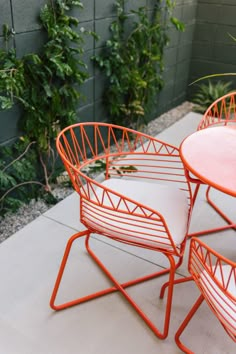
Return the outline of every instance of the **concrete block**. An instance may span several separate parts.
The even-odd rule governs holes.
[[[208,58],[212,57],[213,43],[209,42],[203,42],[195,41],[193,46],[192,47],[192,60],[193,58],[197,59],[199,58],[207,60]]]
[[[193,37],[194,37],[194,33],[195,25],[193,23],[185,26],[185,31],[179,33],[180,43],[178,43],[182,45],[184,44],[188,44],[192,43]]]
[[[204,22],[211,23],[216,23],[218,18],[219,18],[221,11],[221,6],[219,5],[207,3],[199,3],[197,9],[197,18]]]
[[[191,2],[190,3],[183,6],[183,12],[182,19],[185,24],[192,23],[194,20],[195,22],[197,8],[197,4],[195,2],[195,4]]]
[[[45,0],[24,0],[20,1],[16,0],[12,0],[12,7],[13,11],[14,25],[16,33],[35,30],[40,28],[41,27],[39,19],[40,9],[48,2]]]
[[[111,24],[114,20],[114,18],[105,18],[107,19],[96,20],[95,23],[95,31],[100,38],[98,39],[100,40],[95,41],[95,48],[98,48],[104,46],[106,41],[110,38],[111,34],[110,29],[109,29]]]
[[[129,13],[130,12],[133,10],[137,10],[141,7],[147,6],[146,5],[146,0],[129,0],[125,2],[125,12]]]
[[[91,78],[87,80],[80,86],[79,90],[82,96],[80,102],[79,107],[81,107],[85,106],[89,104],[92,104],[94,100],[94,78]]]
[[[11,5],[9,0],[1,0],[0,5],[0,25],[1,23],[0,30],[0,37],[2,34],[2,25],[4,24],[6,24],[10,27],[8,28],[12,28],[13,24],[12,26],[11,8]]]
[[[0,111],[0,127],[1,125],[0,134],[0,144],[1,144],[9,140],[11,140],[17,137],[20,133],[18,127],[19,118],[21,113],[19,106],[15,105],[14,105],[12,109]]]
[[[211,23],[205,23],[197,22],[195,27],[194,36],[194,40],[199,41],[208,41],[212,42],[216,40],[217,28],[218,27],[217,24]]]
[[[188,60],[189,61],[191,60],[192,48],[192,44],[191,42],[183,45],[179,45],[177,49],[177,62],[180,62]]]
[[[81,70],[86,72],[87,74],[88,72],[89,77],[95,76],[94,75],[94,64],[92,60],[91,59],[92,55],[93,57],[93,50],[88,50],[83,53],[81,57],[82,57],[82,61],[86,64],[87,68],[82,68],[81,66]]]
[[[220,11],[218,13],[217,21],[219,24],[223,24],[235,26],[236,10],[236,3],[234,3],[234,6],[225,4],[220,7]]]
[[[167,36],[168,34],[169,40],[169,45],[170,47],[174,47],[178,45],[180,36],[180,32],[178,31],[172,26],[168,31]]]
[[[235,65],[236,51],[236,45],[214,44],[212,54],[213,55],[212,58],[217,58],[218,63],[219,62],[228,63],[234,65]]]
[[[84,41],[82,44],[83,49],[86,51],[90,50],[94,48],[94,38],[92,35],[84,33],[82,36]],[[80,32],[80,34],[84,32],[85,31],[93,31],[94,33],[94,22],[92,21],[87,21],[89,22],[84,22],[79,24],[77,29],[75,30],[79,32]]]
[[[45,43],[47,39],[45,31],[37,30],[35,31],[16,34],[15,38],[16,48],[17,57],[21,57],[27,54],[32,53],[41,53],[43,46]]]
[[[111,118],[109,116],[108,110],[107,110],[103,101],[104,100],[98,100],[95,102],[95,106],[94,110],[95,110],[94,118],[96,122],[105,122],[112,123]]]
[[[95,76],[95,100],[99,100],[103,98],[105,87],[106,89],[106,85],[108,85],[108,80],[105,76],[105,75],[101,73]]]
[[[173,65],[176,64],[177,58],[177,47],[169,47],[169,46],[165,48],[164,53],[164,63],[165,67],[168,67]]]
[[[116,9],[114,0],[96,0],[95,3],[95,19],[102,19],[114,16],[116,16]]]
[[[82,9],[78,7],[74,7],[72,11],[71,10],[71,15],[77,18],[78,18],[81,23],[83,22],[90,21],[94,19],[94,6],[95,0],[85,0],[87,1],[82,1],[83,7],[83,9]]]
[[[77,120],[78,122],[82,122],[87,121],[87,122],[94,121],[94,109],[93,104],[89,104],[87,105],[82,107],[77,110]]]

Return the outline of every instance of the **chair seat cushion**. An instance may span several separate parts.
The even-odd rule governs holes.
[[[225,283],[228,283],[227,291],[234,299],[234,300],[229,297],[218,285],[211,277],[205,269],[200,276],[200,282],[201,286],[204,290],[204,292],[206,299],[210,304],[213,308],[221,322],[228,328],[230,327],[231,331],[236,335],[236,284],[234,275],[230,273],[233,268],[229,265],[223,265],[222,268],[218,267],[217,268],[214,276],[219,283],[223,286],[222,282],[222,278],[225,279]]]
[[[131,242],[158,248],[170,248],[171,244],[170,240],[167,236],[163,224],[159,221],[152,219],[156,216],[146,216],[137,209],[134,213],[127,213],[127,206],[133,210],[135,204],[128,202],[126,206],[119,197],[113,194],[104,194],[104,188],[98,188],[96,192],[98,198],[102,204],[94,202],[98,200],[95,197],[91,198],[92,202],[86,201],[83,206],[83,221],[96,232],[127,242]],[[180,245],[184,239],[187,230],[188,216],[188,200],[185,192],[169,185],[129,180],[112,178],[102,182],[102,186],[123,195],[156,211],[162,215],[165,221],[175,245]],[[118,209],[113,206],[119,205]]]

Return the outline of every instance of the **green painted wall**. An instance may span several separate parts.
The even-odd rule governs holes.
[[[184,33],[177,32],[173,27],[169,32],[170,42],[165,51],[165,87],[156,99],[156,104],[150,118],[155,118],[163,112],[179,104],[185,100],[189,89],[188,85],[195,77],[214,71],[224,70],[236,72],[236,68],[233,62],[236,48],[224,33],[230,32],[236,36],[234,21],[236,17],[236,0],[176,0],[175,16],[185,23],[186,29]],[[100,36],[100,40],[96,41],[92,38],[87,39],[84,46],[85,51],[84,57],[88,67],[90,76],[81,89],[87,99],[78,105],[78,119],[89,121],[102,121],[108,119],[105,107],[102,103],[102,94],[105,83],[104,78],[91,62],[90,58],[94,53],[98,53],[109,36],[109,26],[115,17],[114,6],[114,0],[82,0],[84,7],[84,11],[78,10],[73,14],[80,19],[80,27],[93,30]],[[48,0],[0,0],[0,27],[3,23],[7,23],[15,30],[14,43],[19,56],[32,51],[39,51],[45,39],[38,20],[39,10]],[[16,107],[10,111],[0,112],[0,144],[8,142],[15,138],[19,133],[17,122],[20,114],[19,109]],[[144,5],[151,10],[153,6],[153,0],[126,0],[126,12]],[[0,28],[0,45],[2,41]]]

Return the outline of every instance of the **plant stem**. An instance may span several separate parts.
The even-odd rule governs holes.
[[[43,153],[39,152],[40,161],[43,168],[45,181],[45,190],[49,191],[50,193],[51,191],[51,187],[49,183],[49,179],[48,174],[47,167],[43,160],[42,154]]]
[[[7,170],[5,169],[7,169],[17,161],[21,159],[27,152],[29,149],[31,145],[36,143],[36,141],[31,141],[33,142],[29,143],[24,152],[15,159],[10,163],[6,166],[4,168],[2,171],[3,172]]]
[[[18,188],[24,185],[31,184],[35,184],[40,185],[46,189],[44,184],[40,182],[36,181],[24,181],[26,182],[22,182],[14,186],[5,192],[0,199],[0,204],[4,198],[11,192],[17,188]]]

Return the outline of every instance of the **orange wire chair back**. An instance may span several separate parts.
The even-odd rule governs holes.
[[[189,217],[192,209],[192,197],[189,183],[186,179],[183,166],[177,148],[142,133],[127,128],[105,123],[90,123],[81,123],[65,128],[59,135],[57,139],[57,148],[75,189],[80,194],[81,214],[81,222],[92,232],[99,233],[126,243],[131,243],[138,246],[156,249],[166,250],[179,256],[183,251],[184,244],[173,241],[173,235],[171,229],[167,224],[166,219],[156,208],[139,203],[130,191],[134,185],[139,189],[143,186],[137,182],[148,182],[147,188],[156,188],[154,184],[150,182],[155,182],[159,185],[165,185],[163,193],[160,197],[164,205],[169,192],[175,187],[185,192]],[[99,166],[103,166],[105,182],[100,183],[90,175]],[[187,233],[188,224],[182,232]],[[174,210],[178,215],[178,207]]]
[[[204,129],[210,126],[221,125],[227,125],[236,124],[236,92],[231,92],[221,97],[212,103],[206,111],[198,126],[198,130]]]
[[[236,266],[235,262],[230,261],[209,247],[200,240],[196,238],[192,238],[190,248],[189,267],[189,271],[192,275],[194,280],[209,306],[229,335],[236,342]]]

